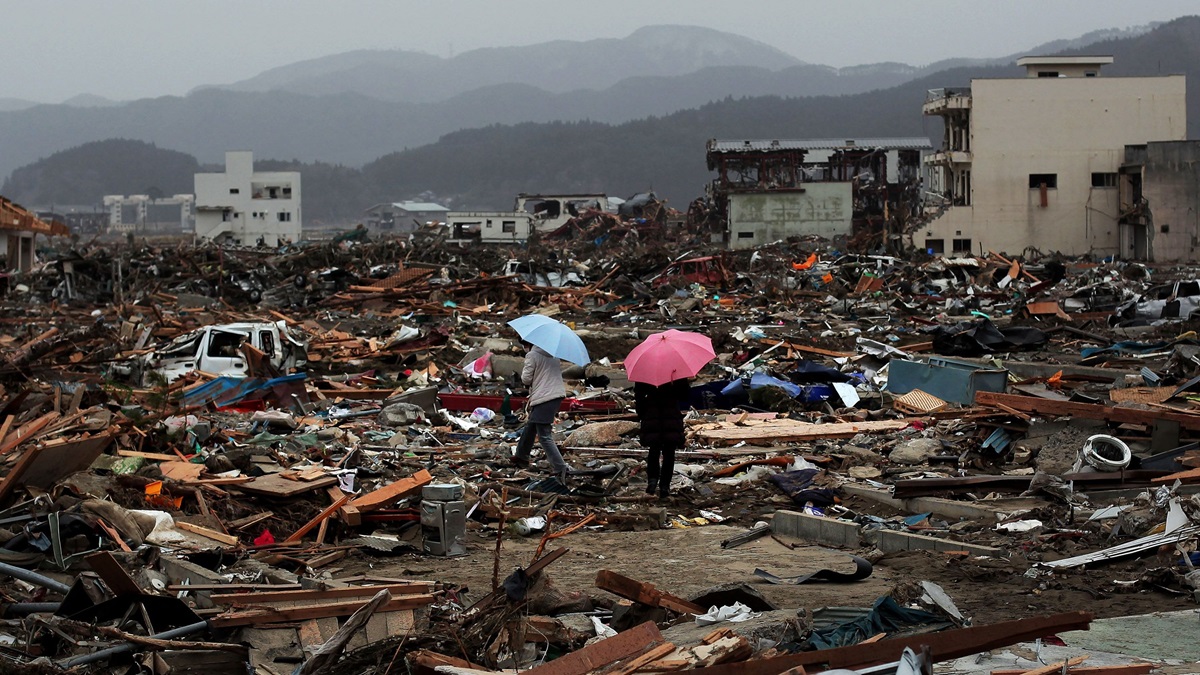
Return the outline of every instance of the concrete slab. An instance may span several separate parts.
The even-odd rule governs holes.
[[[949,552],[954,551],[966,551],[974,555],[1007,558],[1009,554],[1005,550],[997,548],[977,545],[924,535],[892,530],[879,529],[864,531],[863,536],[883,552],[891,552],[921,550]]]
[[[859,525],[852,522],[820,517],[787,510],[776,511],[771,521],[772,532],[776,534],[815,541],[826,545],[851,548],[861,547],[861,534]]]
[[[1200,632],[1200,613],[1196,610],[1179,611],[1103,619],[1093,621],[1088,631],[1076,631],[1063,633],[1059,635],[1067,644],[1079,649],[1118,653],[1147,659],[1178,662],[1200,662],[1200,640],[1196,639]]]
[[[864,498],[913,514],[931,512],[936,515],[954,520],[982,520],[993,524],[997,519],[997,514],[1011,514],[1015,512],[1039,508],[1050,505],[1048,501],[1032,497],[1021,497],[983,502],[969,502],[933,497],[921,497],[905,499],[897,499],[884,490],[855,485],[843,485],[842,490],[847,494]]]

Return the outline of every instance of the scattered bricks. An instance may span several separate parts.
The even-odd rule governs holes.
[[[976,545],[907,532],[888,530],[876,530],[865,533],[866,538],[872,541],[877,548],[886,553],[900,551],[923,550],[942,552],[966,551],[973,555],[1000,557],[1008,557],[1008,552],[998,548]]]
[[[861,534],[859,526],[852,522],[814,516],[792,511],[783,510],[775,513],[772,519],[772,532],[776,534],[812,540],[828,545],[851,548],[858,548],[861,544]]]

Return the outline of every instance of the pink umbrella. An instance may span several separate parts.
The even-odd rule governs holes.
[[[676,379],[693,377],[708,363],[714,359],[715,355],[710,338],[703,335],[671,329],[648,337],[630,352],[624,363],[628,378],[632,381],[660,386]]]

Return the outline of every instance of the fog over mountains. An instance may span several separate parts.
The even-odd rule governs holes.
[[[111,192],[140,193],[147,185],[121,183],[119,176],[144,176],[122,163],[162,163],[163,185],[187,184],[179,151],[206,165],[221,162],[225,149],[251,149],[275,168],[298,167],[305,171],[306,213],[326,219],[352,221],[371,203],[432,192],[451,204],[469,208],[505,208],[518,191],[605,191],[620,196],[654,187],[680,209],[701,192],[708,178],[703,147],[707,138],[784,138],[939,134],[919,113],[927,88],[967,85],[972,77],[1018,76],[1013,55],[991,59],[956,59],[918,68],[893,62],[838,69],[801,62],[775,48],[731,34],[701,28],[662,26],[644,28],[621,40],[558,41],[525,47],[477,50],[449,58],[389,50],[352,52],[291,64],[230,85],[198,87],[187,95],[120,103],[80,96],[68,103],[0,112],[0,176],[18,169],[0,188],[0,193],[24,203],[94,203],[101,185]],[[1200,17],[1187,17],[1151,27],[1109,31],[1033,48],[1022,53],[1105,53],[1117,58],[1107,75],[1142,75],[1200,71]],[[1192,86],[1188,96],[1193,120],[1200,112],[1200,87]],[[128,139],[114,144],[79,146],[109,139]],[[129,142],[153,143],[160,153]]]

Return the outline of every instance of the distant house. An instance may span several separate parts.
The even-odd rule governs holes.
[[[365,211],[366,226],[371,230],[382,232],[391,232],[400,233],[413,231],[419,226],[431,221],[445,222],[449,209],[438,204],[429,202],[404,201],[400,202],[386,203],[374,205]]]
[[[70,230],[60,222],[48,222],[41,219],[34,213],[0,196],[0,235],[0,253],[6,256],[5,269],[26,272],[32,271],[35,260],[35,249],[34,242],[37,235],[54,236],[70,236]]]
[[[253,153],[248,151],[226,152],[226,169],[224,173],[195,173],[195,235],[199,238],[237,246],[263,245],[273,247],[285,241],[299,241],[302,232],[301,209],[301,174],[297,172],[256,172],[253,168]]]
[[[108,232],[144,234],[154,233],[165,234],[176,234],[193,231],[195,197],[190,194],[179,194],[171,197],[154,199],[146,195],[109,195],[104,197],[103,202],[108,214]]]

